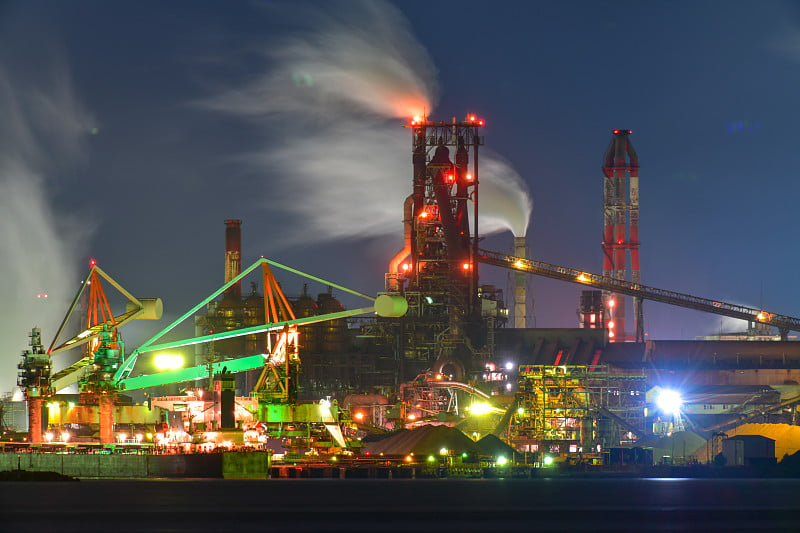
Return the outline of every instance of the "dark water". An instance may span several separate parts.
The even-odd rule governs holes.
[[[461,480],[383,480],[292,479],[247,481],[237,480],[85,480],[75,483],[0,482],[0,531],[69,533],[79,531],[121,533],[133,532],[280,531],[461,531],[505,532],[516,531],[800,531],[800,480],[611,479]]]

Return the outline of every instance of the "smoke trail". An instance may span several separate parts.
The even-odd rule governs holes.
[[[410,142],[410,134],[396,121],[431,111],[437,99],[436,69],[426,51],[416,40],[402,14],[387,2],[347,2],[347,9],[337,9],[337,4],[324,4],[328,11],[303,10],[300,27],[277,44],[272,42],[261,55],[269,67],[265,74],[237,89],[226,91],[202,103],[204,107],[256,121],[270,131],[280,130],[280,136],[261,151],[245,156],[244,160],[270,178],[278,179],[269,186],[281,200],[283,209],[303,219],[302,233],[284,234],[287,241],[302,242],[345,237],[400,235],[402,199],[410,193]],[[481,216],[485,216],[482,231],[491,232],[510,228],[517,234],[523,234],[530,214],[530,202],[520,179],[509,166],[498,160],[486,160],[481,172]],[[265,202],[274,210],[274,201]]]
[[[531,198],[526,192],[526,188],[521,178],[511,166],[497,155],[481,155],[480,166],[479,207],[480,225],[483,232],[490,233],[507,229],[511,231],[518,238],[526,235],[533,208],[533,202]]]
[[[20,72],[12,72],[0,56],[0,148],[0,248],[0,273],[0,299],[3,303],[3,319],[0,323],[0,393],[11,391],[16,386],[16,366],[20,359],[18,355],[27,347],[29,330],[36,325],[42,328],[43,342],[52,338],[77,286],[78,278],[74,270],[75,260],[83,238],[72,219],[54,212],[50,206],[47,192],[60,165],[75,158],[81,152],[81,140],[88,128],[88,118],[77,104],[71,91],[68,76],[57,72],[40,84],[23,79]]]

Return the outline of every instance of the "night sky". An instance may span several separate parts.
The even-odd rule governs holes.
[[[242,218],[244,266],[263,256],[366,293],[381,291],[388,262],[402,246],[402,202],[411,191],[411,134],[400,126],[421,106],[434,121],[475,113],[487,121],[481,191],[494,198],[482,247],[510,252],[513,237],[507,228],[524,226],[525,190],[534,203],[526,238],[535,259],[598,273],[602,271],[602,159],[613,129],[628,128],[640,161],[640,249],[643,284],[798,316],[796,203],[800,200],[797,89],[800,84],[800,4],[789,2],[446,1],[364,2],[42,2],[0,1],[0,297],[4,302],[0,338],[0,392],[11,390],[29,329],[38,324],[48,345],[92,259],[136,296],[164,299],[162,327],[223,284],[224,219]],[[645,302],[645,329],[649,339],[685,339],[742,328],[742,322]],[[576,327],[580,286],[532,278],[536,327]],[[129,350],[159,330],[159,323],[140,323],[126,334]],[[507,289],[508,273],[482,266],[482,281]],[[279,273],[287,294],[299,294],[303,280]],[[363,302],[341,298],[351,308]]]

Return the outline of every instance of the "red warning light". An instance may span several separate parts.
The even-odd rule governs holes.
[[[466,262],[462,264],[462,269],[466,271],[471,269],[471,263],[467,262]]]
[[[615,322],[613,321],[609,321],[608,323],[608,327],[609,329],[613,329],[615,326]]]
[[[447,174],[445,178],[446,182],[451,183],[455,182],[455,178],[453,174]]]
[[[614,307],[615,305],[615,301],[614,299],[610,299],[607,304],[609,308],[610,307]]]
[[[469,118],[470,121],[475,122],[476,120],[476,116],[472,115]]]
[[[485,122],[483,121],[485,120],[479,120],[478,123],[479,126],[483,126]]]
[[[90,266],[92,266],[92,267],[96,265],[96,261],[94,259],[90,259]]]
[[[465,174],[465,179],[468,181],[472,181],[473,177],[474,176],[470,173],[466,173],[468,174]]]

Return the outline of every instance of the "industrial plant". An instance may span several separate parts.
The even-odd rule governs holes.
[[[200,475],[235,477],[350,476],[482,476],[547,468],[608,470],[705,464],[720,467],[770,465],[800,449],[800,343],[788,339],[791,331],[800,331],[800,318],[643,285],[639,257],[639,160],[628,129],[614,129],[597,177],[598,195],[602,192],[601,275],[538,261],[523,235],[514,235],[512,250],[484,250],[480,222],[480,149],[484,144],[483,119],[472,115],[444,122],[418,116],[405,124],[411,139],[409,195],[396,201],[404,247],[387,260],[383,292],[369,295],[324,278],[324,265],[311,275],[263,256],[251,265],[242,264],[242,243],[247,241],[247,220],[224,220],[224,264],[220,286],[136,348],[123,343],[126,326],[134,320],[161,321],[164,305],[159,298],[139,298],[93,261],[57,332],[31,329],[29,346],[22,354],[17,382],[25,401],[4,400],[2,450],[0,470],[20,466],[88,477],[129,477]],[[715,339],[666,341],[647,339],[643,319],[646,300],[748,321],[748,331]],[[526,290],[531,275],[583,286],[573,323],[557,329],[530,328],[531,299]],[[481,282],[484,268],[510,272],[511,289]],[[363,300],[362,307],[347,309],[340,301],[342,293]]]

